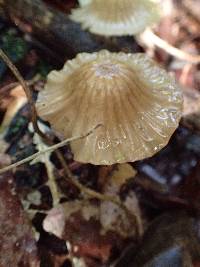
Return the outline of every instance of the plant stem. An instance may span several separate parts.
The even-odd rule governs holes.
[[[148,47],[148,43],[150,43],[156,46],[161,49],[162,49],[170,55],[181,60],[186,61],[192,64],[199,64],[200,62],[200,55],[193,55],[183,51],[173,46],[158,36],[149,29],[147,29],[141,36],[142,40]]]
[[[46,138],[46,137],[43,132],[39,129],[37,122],[37,114],[31,91],[30,90],[27,84],[24,80],[23,78],[16,67],[15,66],[4,52],[1,48],[0,51],[0,56],[2,59],[6,64],[12,72],[23,88],[27,97],[29,105],[30,105],[31,112],[31,116],[32,116],[31,120],[33,124],[34,129],[42,138]]]
[[[42,155],[43,154],[47,153],[52,152],[57,149],[64,146],[70,142],[73,141],[84,138],[91,134],[93,131],[93,130],[97,129],[100,125],[98,125],[95,127],[87,133],[83,135],[66,139],[54,145],[50,146],[42,151],[37,152],[30,156],[17,162],[5,167],[0,169],[0,174],[1,174],[12,169],[30,161]]]

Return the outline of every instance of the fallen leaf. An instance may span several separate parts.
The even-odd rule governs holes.
[[[101,224],[106,231],[111,230],[117,232],[123,236],[126,237],[134,236],[136,232],[136,227],[139,227],[139,231],[142,235],[142,226],[140,210],[137,198],[134,192],[129,193],[124,201],[125,206],[130,212],[130,214],[133,214],[137,219],[138,226],[133,225],[133,221],[131,219],[119,205],[109,201],[102,201],[100,205],[100,220]],[[120,164],[111,174],[107,179],[103,187],[103,193],[110,196],[114,198],[119,198],[120,188],[127,180],[136,175],[136,172],[130,164]]]
[[[48,214],[43,222],[43,227],[46,232],[49,232],[60,238],[62,238],[63,232],[64,232],[65,222],[65,217],[63,208],[61,206],[51,209],[48,213]]]
[[[1,129],[7,129],[7,128],[10,124],[11,121],[14,117],[19,109],[27,102],[27,98],[23,89],[21,85],[18,85],[18,86],[12,89],[9,95],[9,100],[6,101],[6,111],[3,120],[1,124]]]
[[[23,211],[16,193],[11,176],[0,176],[0,234],[0,266],[5,267],[39,267],[39,261],[37,255],[36,241],[35,241],[31,227],[31,226],[26,216]]]
[[[200,258],[200,242],[197,237],[196,229],[195,224],[195,218],[189,217],[185,212],[179,211],[174,212],[170,212],[162,215],[156,218],[149,227],[144,235],[143,240],[140,246],[137,250],[138,251],[133,253],[132,248],[128,249],[120,259],[113,267],[159,267],[157,266],[167,267],[171,266],[176,267],[192,267],[192,261],[197,262]],[[125,261],[128,257],[129,262]]]
[[[131,215],[118,205],[110,201],[105,201],[98,203],[87,200],[81,200],[71,201],[58,205],[50,211],[43,222],[43,227],[45,231],[55,234],[58,237],[67,241],[70,246],[70,250],[73,255],[89,260],[96,259],[103,263],[107,262],[111,255],[112,250],[119,247],[128,238],[135,236],[139,226],[140,233],[142,233],[142,225],[140,211],[136,195],[132,192],[124,199],[124,204]],[[130,164],[122,164],[117,166],[117,167],[107,179],[107,181],[104,185],[103,190],[108,195],[119,200],[119,194],[121,186],[130,178],[135,176],[136,172]],[[132,215],[137,218],[137,223],[131,219],[133,219]]]
[[[110,232],[112,231],[105,232],[99,220],[100,214],[99,204],[88,201],[80,201],[76,200],[60,204],[56,208],[49,212],[49,213],[43,222],[43,226],[45,230],[56,235],[64,240],[66,240],[68,245],[68,250],[70,250],[72,255],[76,257],[80,257],[87,258],[91,260],[97,259],[98,261],[103,263],[107,262],[111,255],[113,249],[119,249],[124,242],[124,239],[116,232]],[[63,222],[65,223],[63,228]]]

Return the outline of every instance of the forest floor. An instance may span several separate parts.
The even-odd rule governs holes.
[[[176,78],[183,88],[184,96],[184,104],[183,117],[178,128],[167,146],[151,158],[133,163],[105,167],[79,163],[75,161],[68,145],[61,148],[61,152],[65,159],[71,178],[67,178],[55,152],[42,155],[35,160],[21,165],[0,175],[0,267],[38,267],[139,267],[200,267],[200,116],[200,64],[182,60],[171,55],[165,50],[156,47],[142,38],[132,40],[134,46],[148,54]],[[9,165],[46,148],[40,137],[32,130],[30,109],[24,91],[4,62],[0,60],[0,168]],[[0,18],[0,46],[16,66],[29,85],[35,99],[44,86],[46,77],[50,70],[61,68],[64,62],[56,61],[54,53],[45,53],[46,47],[41,41],[31,37],[31,30],[26,31],[32,25],[24,25],[25,31],[3,14]],[[165,8],[168,13],[154,30],[157,35],[171,45],[178,48],[186,54],[200,55],[200,17],[195,8],[200,9],[198,0],[188,1],[162,1],[173,5]],[[53,8],[68,14],[77,3],[73,0],[68,1],[54,0],[44,0],[45,4],[49,5]],[[39,122],[42,129],[48,133],[49,129],[43,122]],[[113,202],[103,198],[104,194],[109,195]],[[124,207],[116,203],[114,199],[120,200]],[[54,143],[59,142],[58,138],[54,138]],[[59,190],[55,190],[55,181]],[[80,186],[76,187],[76,181]]]

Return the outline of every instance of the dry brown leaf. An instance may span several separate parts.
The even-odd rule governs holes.
[[[17,197],[13,183],[12,177],[8,176],[0,176],[0,234],[0,266],[5,267],[39,267],[39,262],[37,254],[36,242],[34,238],[30,223],[29,222],[21,207],[18,197]]]
[[[119,206],[112,202],[105,201],[100,203],[100,221],[102,225],[105,230],[113,230],[126,237],[130,236],[134,236],[136,229],[137,225],[132,225],[132,220],[127,215]],[[114,196],[112,197],[117,197],[119,194],[121,186],[129,179],[135,176],[136,172],[130,164],[120,164],[116,168],[111,175],[107,180],[107,183],[104,184],[103,192],[107,195]],[[140,232],[142,232],[142,228],[141,217],[138,201],[136,196],[133,191],[132,193],[128,195],[124,202],[124,204],[130,212],[136,216],[139,223]]]
[[[53,233],[59,237],[67,241],[67,244],[70,244],[70,250],[72,255],[76,257],[80,257],[92,259],[97,259],[101,262],[107,262],[110,257],[113,248],[119,248],[124,242],[122,237],[116,232],[108,232],[102,231],[102,227],[99,220],[100,215],[100,211],[98,203],[94,203],[87,201],[80,201],[76,200],[61,204],[55,208],[48,214],[43,223],[43,226],[46,231]],[[64,221],[64,227],[62,226]]]
[[[118,188],[117,192],[119,190],[122,185],[126,183],[127,180],[135,176],[137,172],[131,165],[127,163],[128,164],[121,164],[117,165],[115,170],[112,173],[107,181],[107,186],[106,184],[105,189],[108,185],[109,188],[109,184],[112,184],[112,187],[116,187]]]
[[[50,210],[48,214],[43,222],[43,227],[46,232],[49,232],[60,238],[62,238],[62,235],[64,231],[65,223],[65,217],[63,207],[62,209],[61,205]]]
[[[23,89],[21,85],[19,85],[12,89],[10,93],[10,97],[8,101],[7,102],[6,106],[6,110],[1,126],[2,129],[4,129],[8,127],[11,121],[20,108],[27,102],[27,99]]]
[[[133,221],[127,215],[123,209],[111,202],[104,201],[106,202],[97,203],[87,200],[76,200],[60,204],[50,211],[43,222],[43,227],[45,231],[52,233],[58,237],[67,241],[67,244],[70,244],[70,250],[73,256],[88,258],[95,258],[100,260],[100,262],[106,262],[110,258],[112,249],[121,245],[127,237],[134,237],[137,225],[133,224]],[[118,166],[117,167],[109,178],[108,176],[107,182],[104,186],[104,191],[109,195],[113,196],[114,198],[118,196],[121,187],[127,180],[127,179],[135,176],[136,172],[129,164],[123,164]],[[136,196],[133,192],[128,195],[123,204],[136,216],[137,216],[141,226],[140,212]]]

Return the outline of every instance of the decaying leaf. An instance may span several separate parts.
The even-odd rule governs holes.
[[[7,165],[11,164],[11,159],[9,155],[7,154],[5,154],[5,150],[7,149],[8,145],[5,141],[1,139],[1,136],[0,139],[0,167],[9,166]]]
[[[13,185],[13,181],[11,176],[0,176],[0,234],[0,266],[5,267],[39,267],[39,261],[37,256],[37,252],[36,243],[34,239],[32,230],[29,222],[22,209],[18,198],[16,194],[15,189]]]
[[[56,207],[49,211],[49,212],[43,223],[43,227],[45,231],[49,232],[60,238],[62,238],[63,230],[64,232],[65,222],[65,216],[63,208],[60,206],[58,207]]]
[[[127,195],[124,204],[127,209],[138,218],[138,225],[132,223],[134,222],[128,217],[126,212],[119,206],[111,202],[105,201],[99,204],[86,201],[72,201],[58,205],[49,212],[43,223],[43,227],[45,231],[52,233],[58,237],[66,240],[72,243],[72,247],[76,248],[72,251],[79,256],[91,256],[96,258],[100,258],[102,262],[105,262],[110,256],[111,251],[116,242],[113,242],[117,236],[120,239],[126,238],[132,236],[132,237],[136,234],[137,228],[139,225],[141,233],[142,224],[140,218],[140,212],[137,199],[134,193]],[[103,189],[105,193],[114,198],[118,198],[119,192],[121,187],[126,181],[128,179],[135,176],[136,172],[129,164],[118,165],[106,182]],[[40,141],[34,139],[38,149],[43,150],[40,146]],[[48,160],[44,157],[40,159],[45,162]],[[88,239],[88,243],[82,241]],[[47,155],[48,159],[49,161],[49,155]]]
[[[43,223],[44,230],[45,230],[54,234],[70,243],[71,248],[71,252],[74,256],[79,257],[97,259],[101,262],[106,262],[110,258],[111,254],[113,248],[119,248],[123,241],[122,237],[117,233],[110,231],[106,233],[99,221],[100,215],[99,203],[94,203],[87,201],[76,201],[71,201],[63,204],[55,208],[49,214],[45,219]],[[64,227],[62,226],[64,221]]]
[[[100,221],[104,229],[111,230],[115,231],[127,237],[130,236],[134,236],[136,228],[132,226],[130,218],[127,218],[127,214],[116,204],[108,201],[105,201],[100,204]],[[119,195],[120,189],[121,187],[127,180],[136,175],[136,171],[132,167],[131,165],[127,164],[121,164],[117,166],[117,167],[107,179],[107,181],[104,185],[103,192],[108,195],[115,197]],[[125,198],[124,204],[129,211],[137,217],[139,232],[142,233],[142,227],[141,216],[137,198],[133,191]]]
[[[117,228],[109,229],[104,229],[99,220],[100,218],[100,211],[99,207],[94,204],[78,201],[76,202],[65,203],[61,210],[61,206],[51,211],[44,221],[43,224],[44,230],[48,231],[65,240],[70,242],[71,246],[72,254],[78,257],[95,258],[102,262],[107,262],[111,255],[113,249],[122,249],[124,242],[124,236],[122,237],[121,233],[119,233]],[[132,225],[131,228],[135,230],[136,225]]]
[[[156,267],[160,266],[165,267],[193,267],[192,262],[198,262],[200,258],[200,240],[198,240],[196,230],[195,223],[195,219],[191,217],[184,212],[180,211],[177,211],[164,214],[159,217],[150,225],[145,234],[142,243],[140,247],[139,246],[135,255],[132,250],[128,250],[120,260],[114,267]],[[125,262],[128,257],[129,262]]]
[[[126,163],[124,164],[120,164],[116,166],[116,168],[111,174],[109,178],[108,180],[107,178],[108,183],[104,186],[106,187],[104,188],[109,187],[109,183],[110,185],[111,183],[113,188],[115,186],[117,192],[119,191],[121,186],[126,183],[127,180],[135,176],[137,172],[130,164],[126,164]]]
[[[3,101],[6,103],[1,104],[6,107],[6,111],[2,122],[1,125],[1,130],[7,129],[11,121],[16,114],[19,109],[27,102],[27,99],[24,91],[21,85],[19,85],[17,86],[11,90],[11,91],[8,98],[5,100],[4,98]],[[1,102],[2,100],[0,100]]]
[[[43,222],[43,227],[45,231],[52,233],[58,237],[67,241],[71,244],[70,247],[73,254],[78,257],[94,258],[98,259],[102,262],[106,262],[110,258],[113,248],[119,248],[126,238],[133,237],[136,235],[137,227],[140,227],[140,234],[142,231],[142,227],[140,211],[136,196],[133,192],[125,198],[124,204],[129,212],[136,216],[138,224],[133,223],[131,216],[129,217],[125,210],[120,207],[116,204],[106,201],[100,203],[87,200],[79,200],[66,202],[59,205],[50,211]],[[127,179],[135,176],[136,172],[129,164],[123,164],[118,166],[112,173],[110,177],[107,177],[107,183],[105,184],[103,189],[106,194],[114,198],[119,198],[119,193],[121,186],[125,183]]]

